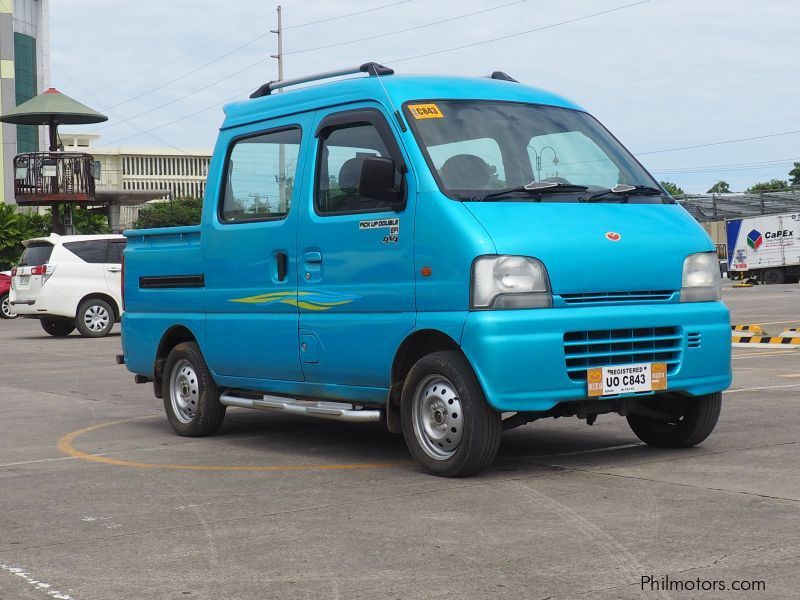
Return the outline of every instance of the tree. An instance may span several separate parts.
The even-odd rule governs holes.
[[[138,229],[193,225],[199,224],[203,200],[189,197],[171,201],[155,202],[144,206],[139,212],[134,228]]]
[[[24,249],[21,242],[34,237],[48,236],[50,229],[50,217],[33,212],[29,214],[18,212],[16,206],[0,202],[0,270],[6,270],[17,263]]]
[[[75,235],[88,235],[109,233],[108,221],[105,214],[94,212],[84,208],[76,207],[72,207],[72,225]],[[61,205],[57,209],[59,212],[60,219],[63,223],[66,210],[66,206]],[[51,210],[47,210],[48,219],[51,214]]]
[[[791,186],[800,186],[800,162],[795,162],[792,170],[789,171],[790,182]]]
[[[758,194],[762,192],[779,191],[787,191],[790,189],[787,180],[773,179],[766,182],[760,182],[753,185],[744,192],[748,194]]]
[[[716,193],[730,193],[730,188],[728,183],[724,181],[719,181],[710,188],[707,193],[715,194]]]
[[[667,191],[671,196],[684,196],[685,193],[678,185],[668,181],[660,181],[660,183]]]

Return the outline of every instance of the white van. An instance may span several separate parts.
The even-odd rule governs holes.
[[[17,267],[12,270],[11,305],[20,316],[39,319],[45,332],[56,337],[66,336],[76,329],[85,337],[105,337],[120,318],[122,303],[121,281],[122,255],[126,242],[122,235],[83,235],[61,236],[52,233],[49,237],[36,238],[23,242],[25,250]]]

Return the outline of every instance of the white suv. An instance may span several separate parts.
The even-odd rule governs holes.
[[[18,266],[12,269],[12,284],[9,300],[18,316],[39,319],[45,332],[56,337],[68,336],[76,327],[84,337],[102,337],[108,334],[121,315],[122,299],[121,286],[122,254],[126,241],[122,235],[85,235],[64,236],[52,235],[23,242],[25,249]]]

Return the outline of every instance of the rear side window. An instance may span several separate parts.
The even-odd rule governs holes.
[[[49,261],[53,248],[52,244],[44,242],[32,243],[24,251],[19,263],[19,266],[36,266],[45,264]]]
[[[112,240],[108,246],[108,253],[106,263],[122,263],[122,254],[126,245],[126,240],[119,240],[121,241]]]
[[[109,242],[109,240],[106,239],[102,240],[93,240],[63,243],[64,247],[87,263],[105,263]]]
[[[295,127],[236,140],[231,148],[226,169],[225,187],[219,212],[220,220],[224,223],[230,223],[283,218],[289,213],[301,140],[301,130]]]

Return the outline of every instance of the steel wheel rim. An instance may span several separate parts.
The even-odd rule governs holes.
[[[84,322],[88,330],[96,333],[104,331],[108,326],[110,322],[110,316],[107,310],[102,305],[93,305],[88,308],[84,314]]]
[[[17,315],[11,309],[10,299],[7,297],[5,297],[2,302],[0,309],[4,315],[8,318],[13,318]]]
[[[173,413],[183,424],[188,424],[195,418],[197,411],[197,403],[199,399],[199,389],[198,378],[192,365],[188,360],[180,359],[174,366],[170,375],[170,397]]]
[[[418,385],[413,396],[412,413],[413,429],[418,442],[426,454],[436,460],[448,460],[458,451],[463,435],[464,416],[461,403],[454,385],[446,378],[440,375],[428,375]]]

